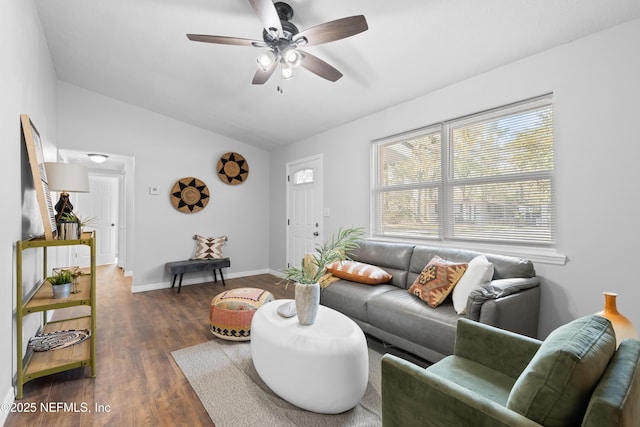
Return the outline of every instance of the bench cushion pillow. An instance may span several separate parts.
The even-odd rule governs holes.
[[[543,343],[514,385],[509,395],[507,407],[534,421],[548,427],[574,425],[579,425],[592,393],[616,349],[615,333],[609,320],[597,315],[589,315],[575,320],[553,331]]]
[[[195,254],[193,259],[220,259],[224,258],[223,249],[224,244],[227,239],[227,236],[211,237],[205,237],[195,234],[193,238],[196,242]]]

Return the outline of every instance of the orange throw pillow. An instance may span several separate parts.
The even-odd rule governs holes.
[[[468,263],[461,263],[445,260],[436,255],[425,267],[408,290],[409,293],[418,297],[434,308],[441,304],[446,298],[463,275],[467,268]]]
[[[340,278],[364,284],[380,284],[389,282],[392,278],[392,275],[381,269],[373,265],[352,261],[335,261],[327,266],[327,270],[333,275]]]

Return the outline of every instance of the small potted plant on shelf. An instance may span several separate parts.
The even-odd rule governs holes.
[[[82,231],[85,226],[89,226],[95,222],[96,218],[94,217],[84,216],[78,213],[69,212],[63,214],[60,220],[61,227],[65,227],[69,228],[69,230],[60,234],[63,236],[69,236],[67,237],[63,237],[63,239],[78,239],[82,237]]]
[[[298,320],[302,325],[310,325],[314,323],[316,318],[319,304],[320,286],[319,282],[327,272],[327,266],[335,261],[344,261],[347,257],[347,252],[358,247],[358,242],[363,236],[363,228],[341,228],[332,237],[331,241],[317,246],[313,253],[307,254],[299,267],[289,267],[284,270],[284,280],[295,283],[295,301]]]
[[[54,275],[48,278],[48,280],[52,286],[54,299],[68,298],[70,294],[72,278],[72,273],[68,270],[61,270]]]

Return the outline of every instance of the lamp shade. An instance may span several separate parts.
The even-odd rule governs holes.
[[[85,166],[67,163],[45,162],[45,167],[49,189],[54,191],[69,192],[89,192],[88,170]]]

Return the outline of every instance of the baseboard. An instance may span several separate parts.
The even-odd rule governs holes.
[[[3,410],[0,411],[0,425],[4,425],[8,417],[10,410],[4,410],[11,408],[15,400],[14,388],[10,387],[3,400],[1,405]]]
[[[163,282],[132,286],[131,292],[135,293],[151,291],[155,290],[171,288],[172,284],[172,280],[167,282]],[[264,274],[273,274],[270,270],[266,269],[262,270],[257,270],[225,274],[225,279],[231,279],[243,277],[246,277]],[[189,280],[188,276],[185,276],[182,283],[182,287],[186,286],[203,283],[202,278],[195,277]]]
[[[282,271],[270,269],[268,270],[268,274],[270,274],[279,277],[284,277],[284,273]]]

